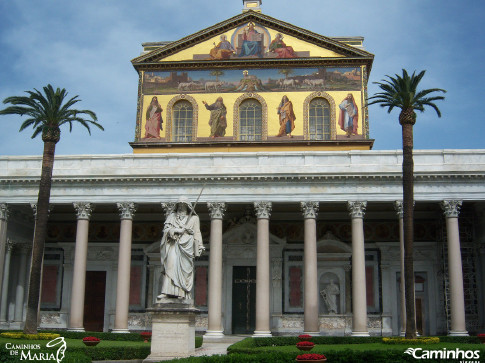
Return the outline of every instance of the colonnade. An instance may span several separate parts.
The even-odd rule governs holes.
[[[257,220],[256,303],[256,325],[254,336],[271,336],[271,319],[270,302],[271,288],[269,226],[272,208],[272,203],[267,201],[253,203]],[[352,240],[352,336],[368,336],[365,268],[364,217],[367,204],[365,201],[348,201],[347,206],[351,220]],[[446,200],[440,203],[446,218],[449,275],[450,283],[451,324],[450,335],[466,335],[463,278],[459,235],[458,216],[462,201]],[[301,202],[302,216],[304,220],[304,332],[315,335],[320,333],[319,324],[316,225],[319,207],[318,201]],[[213,203],[208,204],[211,220],[209,278],[208,327],[205,338],[220,338],[224,336],[222,320],[222,299],[223,219],[227,204],[219,202]],[[87,202],[73,203],[77,216],[76,239],[68,330],[84,331],[83,320],[88,242],[89,222],[94,205]],[[130,280],[132,233],[132,228],[136,207],[135,203],[117,203],[121,218],[115,317],[113,332],[128,332],[128,319]],[[7,242],[8,206],[4,203],[0,203],[0,281],[2,281],[0,304],[0,322],[7,321],[7,300],[11,254],[15,244]],[[21,318],[27,274],[19,271],[15,300],[15,319]],[[28,248],[22,248],[20,257],[22,265],[27,265]],[[402,205],[396,201],[395,205],[402,232]],[[401,249],[403,253],[402,234],[400,234]]]

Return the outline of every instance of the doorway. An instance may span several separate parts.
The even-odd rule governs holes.
[[[102,332],[104,327],[105,303],[106,281],[106,271],[86,271],[86,278],[85,299],[84,308],[84,320],[83,322],[85,331],[97,331]]]
[[[255,329],[256,284],[256,266],[233,266],[233,272],[232,295],[232,334],[252,334]]]

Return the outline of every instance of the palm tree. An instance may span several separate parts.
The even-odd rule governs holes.
[[[73,105],[80,101],[77,95],[64,102],[68,94],[66,90],[57,88],[56,91],[50,84],[44,87],[44,95],[36,89],[26,92],[29,96],[14,96],[6,98],[2,103],[12,105],[0,111],[0,115],[20,115],[29,117],[22,123],[19,132],[30,126],[34,128],[33,139],[41,133],[44,144],[44,148],[37,206],[37,217],[34,235],[27,306],[27,312],[24,333],[31,334],[37,334],[38,310],[39,304],[44,247],[47,229],[49,203],[56,142],[60,141],[60,125],[69,124],[69,131],[72,131],[72,125],[76,122],[84,126],[90,134],[89,123],[103,130],[102,126],[96,122],[97,118],[94,112],[87,110],[78,110],[72,109]],[[82,115],[87,115],[90,119],[84,119]]]
[[[219,76],[223,76],[224,75],[224,71],[216,70],[212,71],[210,73],[211,76],[215,76],[216,78],[216,82],[219,82]]]
[[[277,73],[285,75],[285,79],[287,79],[289,75],[294,73],[293,69],[281,69],[277,71],[279,72]]]
[[[400,109],[399,122],[402,128],[403,161],[402,165],[403,181],[403,211],[404,241],[404,265],[406,320],[406,338],[416,338],[416,331],[414,281],[413,254],[413,240],[414,236],[413,223],[414,195],[414,183],[413,176],[414,172],[413,151],[413,126],[416,121],[415,109],[423,112],[425,106],[431,106],[440,118],[442,114],[433,101],[444,100],[444,96],[430,96],[435,92],[446,92],[445,90],[436,88],[418,91],[417,88],[425,73],[424,69],[417,76],[415,71],[410,77],[404,68],[402,76],[396,74],[395,77],[385,76],[389,78],[376,83],[382,91],[369,98],[370,104],[378,104],[382,107],[386,107],[389,114],[395,107]]]

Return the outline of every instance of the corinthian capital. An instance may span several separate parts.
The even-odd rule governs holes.
[[[135,203],[131,202],[124,202],[122,203],[117,203],[117,206],[120,212],[120,218],[123,219],[133,219],[136,208],[137,207]]]
[[[2,220],[7,221],[8,219],[9,212],[8,205],[5,203],[0,203],[0,220]]]
[[[269,202],[262,201],[260,202],[254,202],[254,206],[256,215],[258,219],[263,218],[269,219],[271,214],[272,204],[273,203]]]
[[[398,218],[403,218],[404,213],[403,208],[403,201],[399,200],[394,202],[394,207],[398,216]]]
[[[207,204],[210,212],[211,219],[222,219],[226,210],[226,204],[222,202],[208,202]]]
[[[349,201],[348,204],[348,210],[351,217],[352,218],[363,218],[364,216],[367,203],[366,201]]]
[[[76,211],[78,220],[81,219],[89,220],[91,216],[91,214],[94,209],[94,205],[88,202],[74,202],[73,204],[74,208]]]
[[[316,219],[318,214],[319,207],[319,203],[314,201],[315,202],[302,202],[300,203],[302,212],[305,219],[311,218],[312,219]]]
[[[458,217],[462,205],[462,201],[460,200],[445,200],[440,203],[440,205],[444,212],[445,217]]]

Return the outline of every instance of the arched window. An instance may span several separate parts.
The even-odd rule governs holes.
[[[330,112],[330,104],[326,99],[318,97],[311,100],[309,107],[309,140],[327,140],[331,139]]]
[[[247,99],[240,104],[239,111],[239,122],[240,126],[239,135],[239,139],[245,141],[257,141],[262,140],[262,106],[257,100],[253,99]]]
[[[173,127],[172,129],[173,141],[180,142],[188,142],[192,141],[193,117],[193,108],[191,103],[185,100],[182,100],[175,103],[173,107]]]

